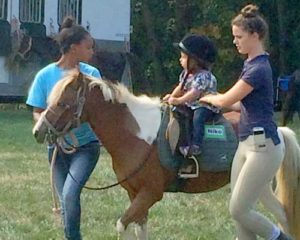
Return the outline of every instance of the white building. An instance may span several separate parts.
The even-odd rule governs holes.
[[[42,55],[49,50],[50,45],[48,45],[46,39],[55,36],[65,16],[73,16],[77,22],[88,30],[96,41],[97,45],[97,49],[113,52],[125,53],[129,51],[130,29],[130,0],[0,0],[0,102],[7,101],[2,99],[18,98],[26,96],[29,87],[37,70],[42,66],[40,60],[36,57],[29,60],[27,55],[31,50],[36,53],[36,56]],[[123,80],[128,84],[130,80],[128,78],[131,71],[126,60],[126,67],[124,66]],[[31,44],[23,39],[25,33],[27,39],[31,38]],[[38,47],[37,44],[44,45]]]

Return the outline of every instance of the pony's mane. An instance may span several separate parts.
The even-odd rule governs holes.
[[[110,82],[103,83],[104,81],[95,80],[89,84],[90,88],[97,86],[99,86],[102,90],[105,100],[111,100],[112,102],[125,103],[138,124],[140,130],[136,136],[150,144],[152,144],[155,139],[156,139],[160,124],[161,119],[160,112],[160,106],[161,106],[159,97],[151,97],[144,95],[137,96],[129,92],[129,91],[124,85],[120,83],[114,84]]]
[[[64,75],[64,76],[61,80],[56,83],[48,97],[48,101],[47,99],[48,105],[58,104],[57,103],[60,98],[64,93],[66,88],[76,80],[77,80],[78,76],[78,71],[71,71]],[[83,75],[84,79],[87,81],[91,82],[97,80],[95,81],[99,81],[100,80],[96,78],[91,76],[85,75]]]
[[[133,94],[129,91],[127,87],[120,83],[114,83],[83,74],[84,79],[88,81],[89,88],[99,87],[101,90],[104,97],[105,101],[109,101],[123,103],[127,104],[128,106],[141,108],[140,107],[147,109],[160,106],[160,102],[159,97],[150,97],[145,95],[141,95],[137,96]],[[78,71],[71,71],[64,76],[60,81],[58,81],[52,90],[48,98],[48,104],[57,104],[57,103],[61,96],[65,91],[66,87],[68,86],[76,80],[78,76]]]
[[[104,97],[106,101],[110,101],[115,102],[124,103],[128,105],[128,107],[130,106],[137,105],[134,107],[142,107],[147,109],[149,108],[158,107],[160,106],[160,102],[159,97],[150,97],[146,95],[141,95],[137,96],[129,92],[128,88],[121,83],[114,83],[97,79],[92,81],[89,85],[91,89],[92,88],[98,86],[101,88]]]

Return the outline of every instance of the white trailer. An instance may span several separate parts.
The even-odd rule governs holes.
[[[47,44],[49,39],[56,35],[63,20],[67,16],[73,16],[77,23],[83,26],[90,32],[96,43],[98,51],[104,51],[114,53],[121,53],[124,57],[129,50],[130,32],[130,0],[0,0],[0,102],[18,99],[22,99],[26,96],[33,77],[38,69],[48,61],[44,59],[39,59],[40,55],[45,55],[51,46]],[[122,79],[127,85],[130,84],[130,69],[126,56]],[[25,55],[32,50],[36,55]],[[30,41],[23,41],[27,37]]]

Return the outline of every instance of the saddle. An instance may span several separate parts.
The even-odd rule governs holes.
[[[217,114],[213,120],[205,124],[205,133],[203,141],[202,153],[196,157],[192,155],[191,160],[194,161],[197,169],[194,177],[199,176],[199,171],[220,172],[230,170],[232,162],[238,143],[237,137],[230,121],[229,121],[221,114]],[[161,164],[166,168],[177,173],[182,165],[186,160],[183,155],[179,152],[178,147],[184,145],[189,141],[191,129],[190,123],[191,113],[180,108],[174,112],[169,106],[165,106],[162,111],[162,120],[158,135],[158,150]],[[181,178],[185,176],[177,176]]]

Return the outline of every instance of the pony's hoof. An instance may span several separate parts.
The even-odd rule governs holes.
[[[116,226],[118,234],[118,240],[136,240],[136,236],[130,231],[130,227],[129,226],[125,227],[123,223],[122,223],[120,218],[117,222]]]
[[[120,218],[117,222],[116,226],[118,234],[119,234],[125,231],[125,227],[121,221],[121,220]]]
[[[61,208],[57,208],[53,207],[52,210],[53,213],[56,214],[60,214],[61,212]]]

